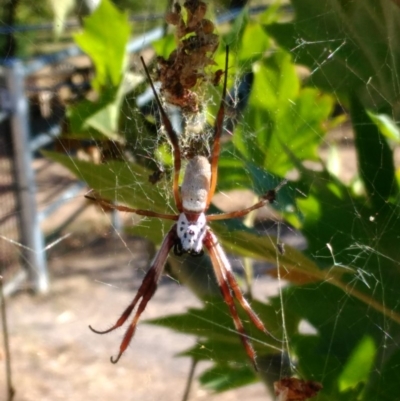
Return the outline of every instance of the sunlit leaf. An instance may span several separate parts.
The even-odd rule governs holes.
[[[317,148],[324,133],[323,123],[331,113],[334,99],[314,89],[308,88],[301,89],[299,78],[289,55],[282,51],[260,62],[255,64],[253,69],[254,81],[248,104],[244,116],[244,123],[235,132],[233,139],[234,145],[248,161],[260,166],[277,175],[284,176],[293,165],[288,150],[300,160],[317,160]]]
[[[270,41],[266,33],[258,23],[251,21],[245,27],[243,33],[242,40],[240,46],[240,51],[238,55],[239,59],[248,63],[252,61],[256,61],[262,57],[264,52],[268,49],[270,45]]]
[[[119,11],[110,0],[102,0],[100,4],[92,14],[84,19],[84,30],[82,33],[75,35],[75,41],[92,59],[95,66],[96,76],[92,83],[93,87],[98,90],[103,86],[109,85],[118,86],[122,79],[126,66],[126,46],[130,33],[130,27],[127,14]]]
[[[356,388],[361,383],[367,383],[371,372],[376,355],[377,350],[373,338],[368,336],[364,336],[353,350],[339,378],[339,388],[341,392],[345,392],[348,388]]]
[[[379,129],[381,133],[389,139],[396,141],[397,143],[400,142],[400,130],[392,118],[385,114],[377,114],[370,112],[366,112],[370,118],[375,124]]]

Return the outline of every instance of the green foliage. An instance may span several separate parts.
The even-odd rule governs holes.
[[[365,383],[368,381],[369,375],[373,367],[373,363],[377,353],[376,345],[372,337],[364,336],[361,339],[358,345],[352,350],[352,354],[348,358],[347,362],[342,371],[343,379],[339,378],[339,390],[342,392],[348,389],[357,387],[361,383]]]
[[[124,138],[118,133],[121,103],[125,95],[133,89],[142,80],[127,74],[127,60],[126,47],[130,34],[130,29],[127,14],[117,10],[109,0],[103,0],[91,16],[84,18],[84,32],[75,35],[75,41],[92,60],[97,74],[91,83],[99,96],[96,102],[85,100],[75,106],[69,108],[68,113],[72,132],[70,136],[83,139],[89,137],[96,139],[107,139],[123,142]]]
[[[118,86],[122,80],[126,62],[126,46],[130,33],[130,29],[127,14],[119,12],[112,4],[109,0],[102,0],[100,4],[90,17],[84,18],[84,30],[82,33],[75,35],[75,40],[82,50],[92,58],[96,72],[96,76],[92,81],[93,88],[97,90],[107,85]]]
[[[152,173],[136,163],[130,163],[126,161],[110,161],[106,164],[97,165],[90,162],[83,161],[66,155],[54,152],[42,152],[48,157],[60,163],[69,169],[79,178],[87,182],[89,186],[97,191],[102,198],[110,200],[116,200],[123,204],[131,205],[137,208],[145,209],[150,207],[157,212],[171,212],[170,203],[165,194],[161,194],[159,190],[148,182],[148,176]],[[131,203],[132,194],[134,194],[135,202]],[[154,203],[149,206],[149,197]]]
[[[178,332],[190,334],[197,336],[196,345],[181,354],[183,356],[189,356],[198,361],[213,361],[214,366],[207,370],[201,375],[200,380],[205,386],[216,391],[222,391],[254,382],[258,379],[252,368],[247,363],[247,356],[235,330],[226,329],[232,326],[231,317],[227,313],[225,303],[219,298],[204,298],[205,306],[201,309],[189,309],[187,313],[179,315],[174,315],[149,321],[149,323],[163,326],[173,329]],[[256,301],[252,301],[252,307],[263,321],[268,321],[270,330],[275,333],[278,337],[282,335],[282,328],[280,317],[276,312],[280,307],[279,300],[275,299],[269,305]],[[254,328],[249,328],[248,333],[251,337],[256,352],[265,356],[276,354],[281,345],[279,340],[272,339]],[[289,316],[286,332],[292,335],[296,332],[299,321],[296,316]],[[246,321],[245,314],[239,311],[241,318]]]
[[[391,110],[399,94],[397,75],[400,62],[400,9],[396,1],[384,0],[357,0],[353,1],[333,0],[291,0],[295,13],[295,18],[293,22],[282,24],[274,24],[264,27],[277,41],[280,45],[293,53],[297,63],[308,66],[312,72],[309,80],[317,86],[338,95],[345,95],[353,91],[365,107],[381,110]]]
[[[216,222],[211,225],[227,252],[271,263],[277,267],[271,271],[291,283],[277,297],[265,302],[253,301],[252,305],[275,338],[287,340],[287,345],[248,327],[260,361],[279,355],[284,347],[296,362],[296,373],[303,378],[319,381],[325,386],[316,400],[395,400],[400,392],[400,382],[396,379],[400,358],[396,341],[400,334],[400,307],[397,288],[400,281],[399,249],[400,221],[398,211],[399,190],[394,163],[393,146],[399,139],[399,127],[389,116],[397,115],[395,99],[398,93],[396,73],[398,47],[392,49],[400,36],[394,34],[399,10],[394,2],[386,1],[293,0],[296,13],[293,22],[279,24],[271,11],[255,21],[243,13],[226,36],[237,50],[237,57],[231,53],[229,75],[252,72],[254,79],[248,101],[230,142],[225,144],[220,160],[218,189],[248,188],[260,195],[277,186],[288,173],[295,171],[298,177],[279,190],[276,206],[282,216],[303,232],[308,247],[303,253],[287,245],[284,255],[276,254],[277,239],[262,236],[239,221]],[[181,353],[197,360],[212,360],[213,364],[199,379],[205,386],[219,391],[253,382],[257,377],[250,367],[225,306],[219,298],[209,298],[199,291],[193,290],[204,300],[204,306],[181,315],[170,316],[150,322],[197,337],[196,346]],[[170,194],[148,182],[149,171],[133,162],[112,162],[98,166],[67,156],[47,153],[50,157],[66,166],[105,198],[133,207],[165,212],[173,210]],[[358,161],[358,187],[331,174],[328,164],[319,158],[318,149],[325,140],[326,129],[342,120],[330,118],[337,96],[348,108],[355,137],[354,145]],[[141,225],[126,228],[128,232],[144,235],[159,244],[170,223],[155,220],[142,220]],[[111,68],[109,81],[123,71],[123,56],[119,50],[119,67],[104,60],[103,72]],[[85,114],[85,110],[102,110],[101,97],[99,103],[80,109],[83,127],[94,113]],[[295,62],[310,67],[305,86]],[[160,52],[170,47],[171,37],[157,44]],[[309,332],[301,331],[300,322],[306,322],[314,329]],[[223,57],[223,49],[215,58],[219,62]],[[318,169],[310,168],[310,162],[318,164]],[[273,47],[273,40],[272,36],[281,47]]]
[[[323,123],[331,113],[334,99],[330,96],[321,94],[318,90],[310,88],[300,88],[301,84],[290,56],[282,51],[262,60],[253,66],[254,81],[249,100],[249,104],[244,113],[243,123],[235,132],[233,143],[243,156],[256,164],[277,175],[284,176],[293,165],[293,158],[300,160],[317,160],[317,149],[324,134]]]

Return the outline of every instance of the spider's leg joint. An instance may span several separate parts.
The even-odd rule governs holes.
[[[261,198],[264,200],[266,200],[271,204],[276,201],[277,194],[280,190],[282,187],[286,185],[288,181],[285,179],[284,178],[276,187],[276,188],[268,190]]]
[[[262,194],[262,199],[267,200],[271,205],[276,199],[276,190],[274,189],[270,190],[268,190],[263,196]]]

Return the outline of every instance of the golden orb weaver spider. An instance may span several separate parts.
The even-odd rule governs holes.
[[[234,324],[246,351],[257,371],[256,356],[237,311],[234,300],[235,298],[258,329],[270,335],[264,325],[243,295],[233,274],[229,261],[216,237],[207,224],[210,221],[229,219],[243,216],[275,200],[275,190],[270,190],[253,206],[240,210],[228,213],[206,215],[217,185],[217,174],[221,135],[225,110],[225,100],[227,88],[227,75],[229,50],[227,46],[226,51],[225,70],[221,102],[215,122],[211,161],[203,156],[195,156],[189,160],[186,167],[182,184],[179,190],[179,181],[181,165],[181,153],[179,145],[179,140],[163,107],[155,89],[148,70],[142,57],[142,63],[156,100],[165,130],[172,147],[174,160],[173,191],[174,198],[179,214],[173,215],[115,205],[108,201],[87,196],[90,199],[96,201],[103,206],[143,216],[154,217],[176,221],[165,237],[149,268],[137,293],[132,301],[112,327],[103,331],[96,330],[89,326],[92,331],[99,334],[106,334],[122,326],[138,304],[138,308],[121,342],[119,352],[116,358],[111,357],[111,363],[117,363],[133,338],[139,319],[147,304],[155,292],[169,253],[171,249],[178,255],[185,253],[195,256],[202,254],[204,247],[207,251],[211,260],[217,281],[223,297],[229,308]]]

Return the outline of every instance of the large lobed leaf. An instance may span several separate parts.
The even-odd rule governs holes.
[[[290,154],[301,160],[318,160],[317,148],[325,132],[323,124],[329,116],[333,107],[333,97],[321,94],[318,90],[310,88],[301,88],[301,83],[290,56],[284,52],[277,53],[254,64],[253,70],[254,80],[247,107],[244,113],[243,123],[236,130],[232,139],[235,147],[247,160],[277,175],[284,176],[293,165]]]
[[[95,70],[95,76],[91,84],[97,95],[96,101],[86,99],[68,108],[68,114],[70,129],[69,136],[82,139],[89,137],[93,139],[107,139],[123,142],[123,137],[118,131],[119,120],[121,109],[121,103],[125,95],[144,79],[127,72],[127,53],[126,48],[130,33],[130,27],[127,14],[121,12],[108,0],[102,0],[100,4],[92,14],[84,19],[84,27],[83,32],[75,35],[75,41],[81,48],[93,61]]]
[[[393,108],[397,101],[400,91],[398,80],[400,60],[400,8],[398,2],[390,0],[355,0],[351,1],[335,0],[291,0],[295,12],[294,22],[266,25],[264,29],[278,41],[279,45],[292,52],[297,63],[309,67],[311,72],[310,81],[324,90],[338,94],[355,93],[364,106],[375,110],[379,109],[389,111],[393,109],[395,117],[399,118],[399,107]]]
[[[126,47],[130,32],[130,28],[127,13],[120,12],[112,3],[110,0],[102,0],[100,4],[92,14],[84,19],[84,31],[76,35],[74,39],[84,52],[93,60],[96,72],[96,76],[92,83],[93,87],[98,90],[107,85],[114,86],[118,86],[122,79],[127,60],[126,55]]]
[[[42,152],[45,156],[65,166],[80,179],[86,182],[90,188],[94,189],[102,198],[135,208],[148,209],[162,213],[173,213],[174,209],[168,194],[161,194],[157,187],[149,183],[149,176],[151,172],[138,164],[125,161],[110,161],[105,164],[95,164],[77,159],[68,155],[61,154],[54,152]]]

